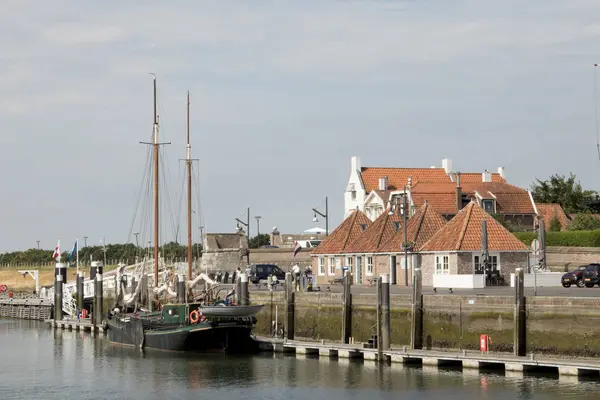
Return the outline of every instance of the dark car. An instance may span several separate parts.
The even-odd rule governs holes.
[[[572,285],[576,285],[578,287],[584,287],[585,285],[583,278],[583,272],[587,269],[588,265],[582,265],[573,270],[567,272],[562,276],[561,281],[563,287],[567,288]]]
[[[255,264],[251,266],[251,271],[250,280],[253,284],[257,284],[262,280],[267,280],[269,276],[273,275],[280,281],[285,281],[285,272],[276,265],[274,264]]]
[[[600,285],[600,264],[589,264],[583,273],[583,280],[586,287],[590,288],[597,284]]]

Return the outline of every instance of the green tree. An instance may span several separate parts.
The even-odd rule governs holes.
[[[541,203],[559,203],[563,209],[567,214],[581,212],[589,210],[589,202],[594,199],[597,193],[591,190],[584,190],[574,174],[571,173],[568,177],[556,174],[551,176],[548,180],[544,180],[536,179],[531,188],[532,194],[535,201]]]
[[[552,232],[559,232],[562,230],[562,226],[557,216],[556,215],[550,220],[549,231]]]
[[[270,235],[268,234],[261,234],[251,238],[249,242],[249,248],[259,248],[264,245],[269,245],[270,243]]]
[[[575,217],[567,229],[572,231],[585,230],[595,230],[600,229],[600,220],[596,215],[589,213],[580,213]]]

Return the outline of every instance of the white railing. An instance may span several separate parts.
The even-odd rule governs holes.
[[[433,274],[433,288],[470,289],[480,289],[485,287],[485,274]]]

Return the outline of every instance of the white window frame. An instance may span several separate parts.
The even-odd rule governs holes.
[[[329,257],[328,266],[328,272],[330,276],[335,276],[336,272],[336,258],[334,257]]]
[[[447,254],[441,254],[439,255],[435,255],[434,260],[434,266],[435,270],[434,273],[437,274],[444,275],[449,274],[450,270],[449,259],[449,255]]]
[[[494,262],[495,260],[496,270],[500,272],[501,270],[501,260],[500,253],[496,252],[492,252],[488,253],[490,258],[492,269],[493,271],[494,269]],[[472,260],[473,269],[474,271],[477,265],[476,260],[477,257],[481,260],[482,255],[479,253],[473,253]],[[480,260],[479,263],[481,262]]]
[[[490,212],[485,209],[485,202],[491,201],[492,203],[492,210],[491,212],[495,214],[496,212],[496,201],[493,199],[487,199],[487,198],[481,200],[481,207],[485,210],[483,211]]]
[[[325,257],[318,257],[318,275],[320,276],[324,276],[325,274]]]
[[[366,266],[365,273],[367,276],[372,276],[373,274],[373,255],[367,255],[366,257],[365,268]]]
[[[350,273],[354,273],[354,257],[352,256],[347,256],[346,259],[346,265],[344,266],[347,266]]]

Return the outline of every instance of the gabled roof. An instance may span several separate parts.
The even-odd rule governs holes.
[[[545,229],[549,230],[551,222],[554,218],[558,218],[561,226],[561,230],[566,230],[567,226],[571,223],[571,221],[566,214],[559,203],[536,203],[536,207],[538,212],[538,216],[543,218],[545,223]]]
[[[373,190],[379,190],[379,178],[387,176],[388,180],[388,190],[401,190],[408,182],[408,178],[412,176],[412,184],[422,181],[427,182],[451,182],[451,180],[443,168],[390,168],[368,167],[363,167],[361,170],[362,179],[367,193]]]
[[[362,234],[371,223],[368,217],[362,212],[358,210],[354,210],[345,220],[322,241],[310,254],[339,254],[344,252],[347,246]]]
[[[424,203],[407,222],[407,241],[415,243],[415,249],[417,249],[427,242],[436,232],[446,225],[446,221],[430,204]],[[402,230],[400,230],[378,248],[378,252],[397,252],[403,250],[404,234]]]
[[[474,200],[478,194],[481,199],[496,199],[496,212],[500,214],[535,214],[535,210],[528,191],[513,185],[501,182],[491,182],[463,183],[461,173],[461,187],[462,193]],[[413,186],[411,193],[414,205],[419,206],[423,204],[427,201],[439,212],[446,215],[453,215],[457,213],[456,200],[456,183],[419,183]]]
[[[474,202],[472,201],[420,248],[420,251],[481,251],[481,243],[482,221],[485,220],[487,225],[488,245],[488,251],[529,251],[528,247]]]
[[[350,253],[364,253],[377,252],[379,247],[401,229],[401,216],[396,213],[389,215],[389,208],[374,221],[371,224],[364,232],[345,249],[345,252]]]

